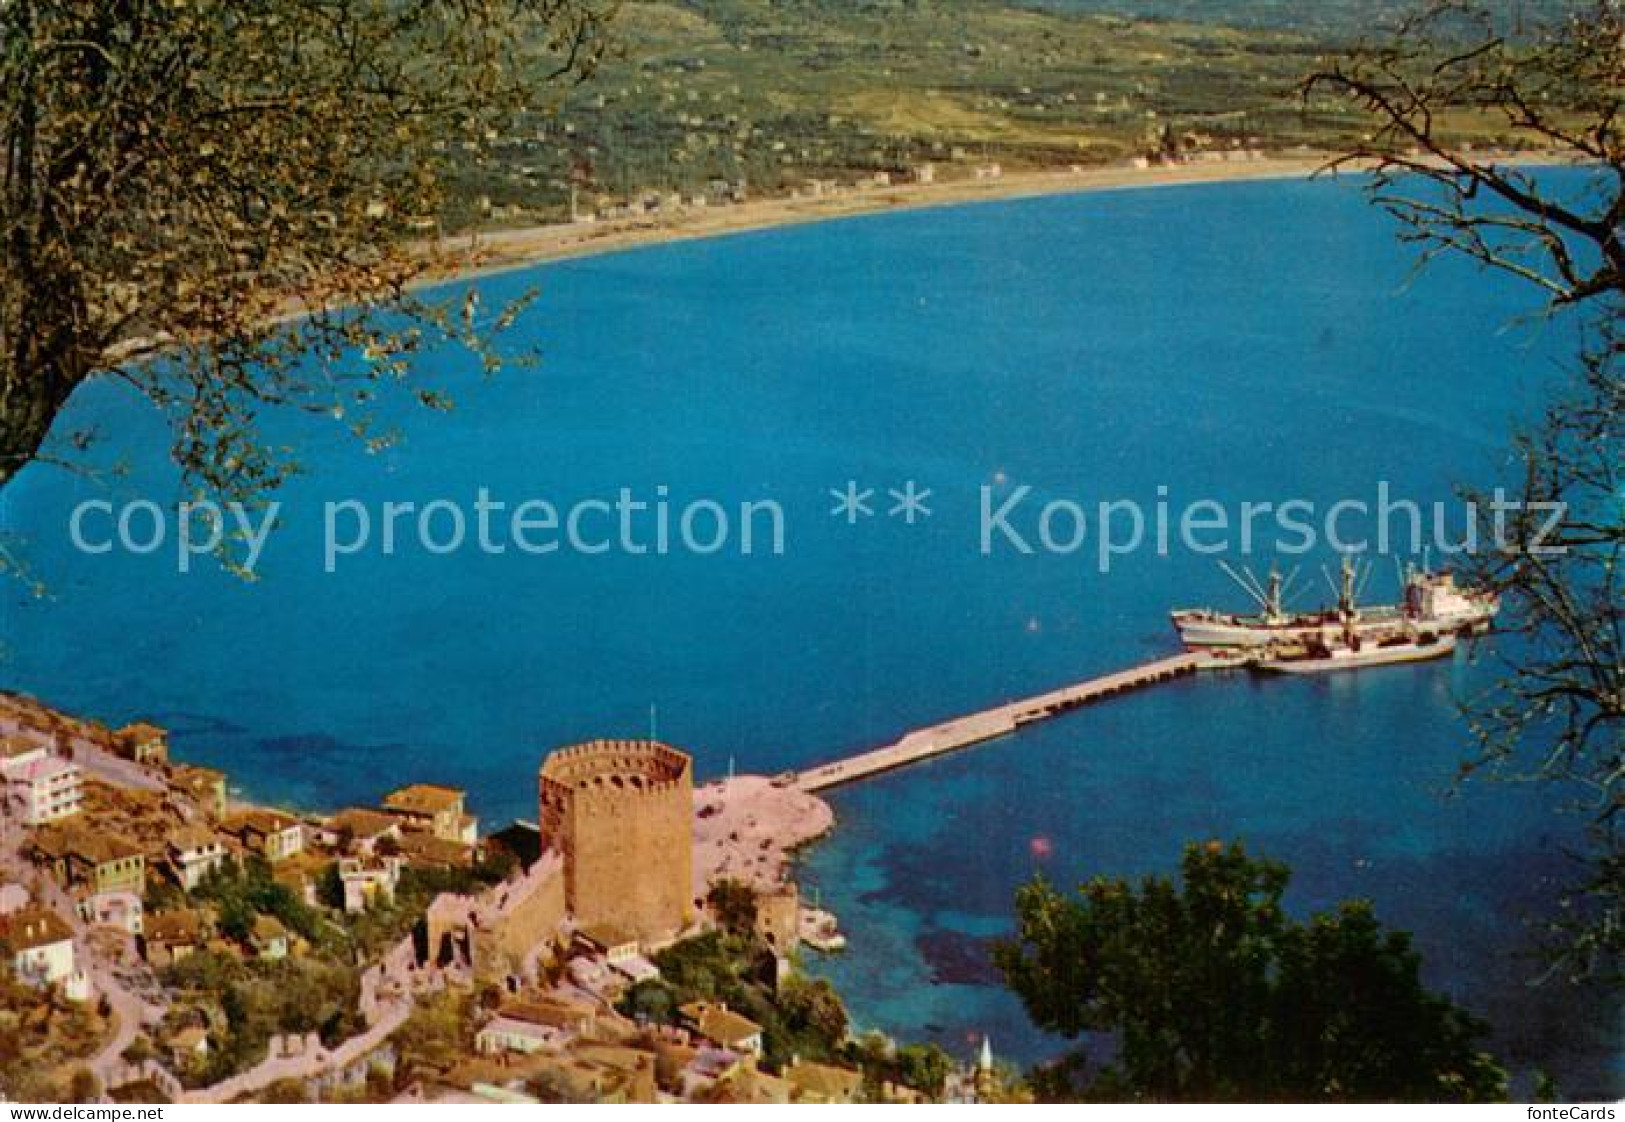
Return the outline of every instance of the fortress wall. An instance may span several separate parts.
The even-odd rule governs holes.
[[[474,932],[473,955],[476,976],[483,980],[497,980],[506,975],[521,973],[529,957],[537,946],[555,939],[567,913],[562,863],[556,857],[540,861],[515,890],[515,896],[491,923]]]

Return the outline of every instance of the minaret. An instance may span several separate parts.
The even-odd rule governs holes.
[[[988,1102],[993,1093],[995,1076],[994,1072],[990,1036],[984,1034],[973,1078],[976,1097],[979,1102]]]

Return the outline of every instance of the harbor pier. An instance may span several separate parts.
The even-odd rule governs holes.
[[[1111,696],[1205,670],[1245,667],[1248,660],[1219,652],[1196,651],[1163,658],[909,732],[891,744],[804,770],[793,776],[794,785],[810,793],[857,781],[1007,735],[1026,725]]]

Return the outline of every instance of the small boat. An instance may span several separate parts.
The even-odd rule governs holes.
[[[1448,656],[1456,649],[1457,639],[1455,633],[1435,634],[1428,633],[1409,637],[1393,638],[1378,642],[1340,641],[1334,644],[1313,643],[1297,651],[1266,657],[1255,664],[1260,671],[1289,674],[1307,674],[1431,660]]]
[[[798,933],[800,941],[820,952],[833,953],[844,950],[847,945],[846,937],[839,931],[837,918],[831,913],[815,907],[801,907],[798,919]]]

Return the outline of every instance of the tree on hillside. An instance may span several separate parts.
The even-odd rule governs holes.
[[[407,287],[432,267],[431,256],[408,243],[434,229],[451,176],[486,162],[492,144],[547,107],[551,90],[591,74],[604,51],[610,0],[424,0],[408,4],[369,4],[335,0],[0,1],[0,486],[37,457],[71,462],[96,433],[51,433],[53,421],[75,388],[96,375],[120,378],[161,410],[173,430],[173,455],[190,490],[249,500],[274,487],[294,465],[286,452],[260,439],[257,422],[265,410],[288,407],[334,416],[370,442],[386,438],[367,425],[368,406],[384,384],[407,381],[412,355],[441,337],[467,345],[489,368],[501,361],[492,341],[513,311],[482,313],[474,296],[455,305],[413,297]],[[413,386],[426,405],[446,404],[433,386]]]
[[[81,1067],[74,1070],[69,1082],[69,1098],[72,1103],[93,1103],[98,1101],[102,1088],[100,1080],[87,1068]]]
[[[724,878],[714,884],[707,895],[707,903],[718,925],[730,934],[738,936],[749,936],[754,932],[758,914],[757,894],[749,884],[734,878]]]
[[[848,1041],[842,1050],[841,1058],[862,1070],[865,1076],[865,1093],[870,1101],[883,1101],[883,1084],[890,1083],[911,1088],[936,1101],[943,1096],[949,1076],[955,1071],[956,1065],[952,1057],[937,1044],[898,1044],[879,1032],[872,1031]]]
[[[1362,112],[1369,122],[1368,138],[1331,165],[1371,168],[1371,197],[1400,221],[1402,237],[1418,246],[1424,262],[1445,254],[1462,256],[1535,285],[1552,311],[1580,321],[1580,350],[1545,411],[1516,432],[1509,460],[1518,513],[1503,519],[1486,496],[1474,495],[1486,523],[1482,537],[1504,544],[1468,558],[1469,577],[1503,594],[1500,626],[1520,637],[1497,648],[1506,666],[1494,689],[1468,706],[1481,747],[1463,771],[1554,780],[1578,791],[1595,839],[1589,869],[1554,933],[1558,964],[1574,975],[1619,983],[1625,942],[1625,858],[1618,821],[1625,802],[1625,573],[1621,567],[1625,533],[1621,445],[1625,440],[1625,344],[1619,326],[1625,299],[1625,12],[1618,0],[1595,0],[1538,24],[1504,28],[1486,8],[1459,0],[1434,0],[1387,41],[1332,59],[1304,85],[1311,108],[1327,97]],[[1509,144],[1580,167],[1583,184],[1453,144],[1447,123],[1464,109],[1500,119]]]
[[[1287,917],[1280,903],[1290,875],[1282,863],[1250,857],[1240,845],[1187,846],[1180,885],[1168,877],[1148,876],[1136,886],[1123,879],[1096,878],[1070,898],[1039,879],[1018,890],[1018,934],[995,948],[996,961],[1037,1026],[1073,1039],[1087,1032],[1112,1033],[1119,1047],[1114,1062],[1090,1075],[1081,1056],[1062,1063],[1035,1081],[1048,1097],[1172,1101],[1489,1101],[1505,1097],[1505,1073],[1477,1045],[1486,1027],[1421,984],[1418,958],[1405,934],[1383,930],[1365,902],[1351,902],[1302,924]]]
[[[1558,306],[1625,293],[1625,139],[1620,114],[1625,93],[1625,10],[1617,0],[1597,0],[1545,23],[1505,30],[1490,10],[1462,0],[1434,0],[1402,23],[1387,41],[1333,57],[1303,84],[1311,110],[1326,96],[1336,105],[1352,105],[1369,120],[1367,137],[1327,165],[1370,171],[1372,198],[1402,223],[1404,238],[1419,245],[1425,259],[1456,252],[1535,284]],[[1571,192],[1542,181],[1538,168],[1511,162],[1508,153],[1478,153],[1453,141],[1449,122],[1467,111],[1501,125],[1507,147],[1531,155],[1596,167],[1601,172],[1584,191]]]
[[[788,1030],[797,1034],[810,1034],[831,1050],[847,1036],[849,1024],[848,1014],[839,995],[827,979],[795,976],[782,983],[778,992],[778,1005]]]

